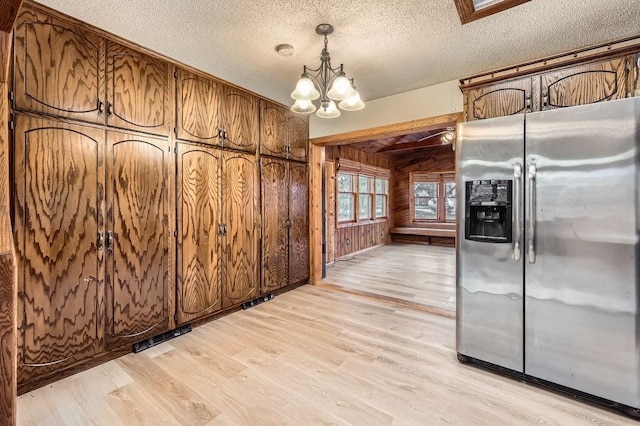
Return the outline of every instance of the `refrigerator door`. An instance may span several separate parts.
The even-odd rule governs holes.
[[[635,98],[530,114],[526,121],[527,143],[527,200],[526,217],[532,219],[527,225],[525,272],[526,277],[525,324],[525,370],[526,374],[633,407],[640,407],[640,355],[638,271],[638,158],[640,99]]]
[[[522,169],[524,150],[524,117],[520,115],[459,124],[457,132],[457,201],[458,222],[457,247],[457,352],[463,355],[521,372],[523,371],[523,284],[522,219],[522,182],[518,172]],[[510,242],[480,241],[465,239],[467,222],[466,217],[467,182],[490,180],[512,181],[512,228]]]

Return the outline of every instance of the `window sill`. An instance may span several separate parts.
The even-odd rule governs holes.
[[[388,218],[384,217],[386,218],[380,218],[365,220],[338,223],[337,228],[337,229],[344,228],[363,226],[380,223],[388,222]]]

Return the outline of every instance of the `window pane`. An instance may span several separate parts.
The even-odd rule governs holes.
[[[359,192],[362,193],[370,193],[371,191],[371,178],[364,176],[360,175],[359,178]]]
[[[374,191],[378,194],[387,194],[388,192],[388,180],[386,179],[376,179],[376,191]]]
[[[384,195],[376,195],[376,217],[385,217],[386,215],[386,196]]]
[[[437,198],[417,197],[416,196],[415,201],[414,213],[415,219],[428,219],[433,220],[437,219]]]
[[[438,185],[436,182],[429,182],[425,183],[414,183],[414,197],[437,197],[438,191],[437,189]]]
[[[456,196],[456,192],[455,190],[456,186],[455,182],[445,182],[445,194],[444,196],[448,198],[455,198]]]
[[[354,214],[354,199],[353,194],[349,193],[345,194],[341,192],[338,196],[338,221],[350,221],[355,219]]]
[[[339,173],[337,177],[338,185],[338,192],[353,192],[353,175],[346,174],[342,173]]]
[[[363,195],[359,197],[359,219],[367,219],[372,217],[371,212],[371,196],[370,196]]]
[[[456,216],[456,202],[455,198],[447,198],[445,199],[446,215],[446,220],[455,220]]]
[[[494,4],[499,3],[504,0],[473,0],[473,4],[476,11],[485,8]]]

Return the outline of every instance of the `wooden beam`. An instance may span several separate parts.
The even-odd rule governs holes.
[[[325,151],[324,148],[312,144],[308,147],[310,151],[309,162],[310,190],[310,261],[311,267],[310,284],[316,284],[322,280],[322,241],[323,237],[322,228],[322,220],[323,222],[322,209],[323,195],[322,191],[323,167]]]
[[[11,32],[12,29],[19,10],[22,4],[23,0],[0,0],[0,31],[5,32]]]
[[[430,147],[446,145],[447,144],[442,143],[442,138],[443,134],[448,132],[440,132],[420,141],[397,144],[386,147],[378,151],[379,153],[413,149]]]
[[[459,122],[463,121],[463,113],[452,113],[439,116],[411,121],[344,133],[311,139],[311,143],[318,146],[327,146],[351,144],[379,138],[396,136],[439,129],[450,126],[454,126]]]

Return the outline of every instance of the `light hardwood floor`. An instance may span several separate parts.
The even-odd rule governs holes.
[[[313,286],[303,286],[249,310],[237,312],[195,329],[190,333],[141,353],[128,355],[20,397],[18,403],[18,424],[75,425],[95,424],[100,425],[174,424],[193,425],[343,424],[366,425],[524,425],[529,424],[582,425],[610,425],[637,424],[627,418],[514,380],[458,363],[455,352],[455,320],[380,301]]]
[[[401,243],[392,243],[363,252],[347,260],[336,261],[334,265],[328,267],[326,277],[322,281],[337,290],[344,290],[363,295],[384,298],[390,301],[398,301],[417,308],[432,308],[432,312],[454,317],[456,305],[455,296],[455,248]]]

